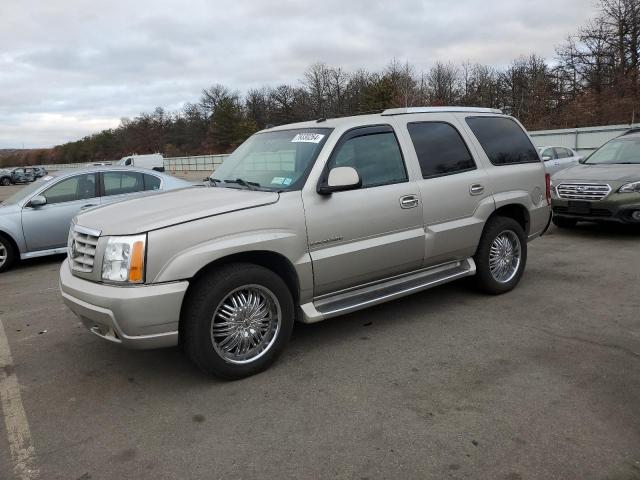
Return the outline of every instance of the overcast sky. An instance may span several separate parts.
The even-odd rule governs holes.
[[[121,117],[131,117],[159,106],[172,110],[199,99],[201,89],[219,82],[242,91],[255,86],[297,82],[310,64],[318,61],[352,70],[362,67],[379,71],[393,58],[413,63],[419,72],[437,61],[460,63],[466,60],[502,66],[519,56],[534,53],[552,60],[556,46],[595,13],[593,0],[424,0],[325,0],[321,1],[285,0],[200,0],[160,1],[0,0],[0,148],[46,147],[74,140],[102,129],[117,126]]]

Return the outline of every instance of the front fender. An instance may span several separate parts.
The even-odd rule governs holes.
[[[11,238],[17,246],[20,254],[26,252],[27,248],[22,228],[21,219],[21,212],[19,208],[16,208],[16,211],[6,212],[0,212],[0,233],[1,233]]]

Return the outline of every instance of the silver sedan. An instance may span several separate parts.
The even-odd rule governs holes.
[[[16,192],[0,204],[0,272],[6,271],[19,258],[24,259],[54,254],[65,253],[70,222],[75,215],[82,210],[163,190],[169,190],[194,186],[191,183],[156,171],[126,167],[96,167],[83,169],[62,171],[49,174]]]

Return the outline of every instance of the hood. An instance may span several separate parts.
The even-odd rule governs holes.
[[[561,180],[578,182],[582,181],[599,182],[630,182],[640,180],[640,164],[592,164],[579,164],[562,170],[553,176],[553,180]]]
[[[101,207],[83,212],[76,217],[75,222],[80,225],[101,231],[103,235],[125,235],[141,233],[203,218],[274,203],[278,201],[280,195],[275,192],[256,191],[216,187],[204,188],[190,188],[174,190],[106,205]]]

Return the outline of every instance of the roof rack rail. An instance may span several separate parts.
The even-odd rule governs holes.
[[[640,126],[634,126],[630,128],[620,135],[622,136],[626,135],[640,132]]]
[[[413,107],[395,108],[387,109],[382,112],[382,115],[397,115],[419,113],[452,112],[481,113],[486,113],[503,114],[502,110],[498,109],[490,108],[456,106],[455,106],[439,106],[435,107]]]

